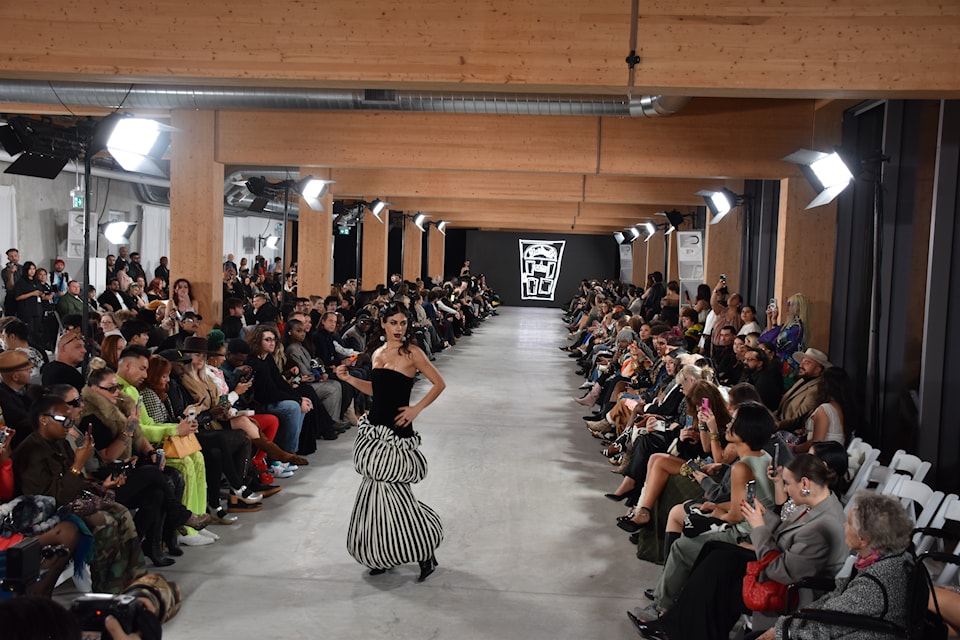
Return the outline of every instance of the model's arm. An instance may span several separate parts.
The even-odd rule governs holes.
[[[350,375],[348,366],[342,364],[336,367],[335,371],[338,379],[354,387],[366,395],[373,396],[372,382],[354,377]]]

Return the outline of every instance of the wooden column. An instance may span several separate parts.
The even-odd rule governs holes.
[[[414,281],[421,275],[422,257],[422,248],[424,232],[421,232],[418,227],[410,222],[404,227],[403,244],[402,279],[406,281]],[[437,230],[432,224],[428,229],[432,233]]]
[[[809,210],[804,209],[816,194],[804,178],[796,177],[781,180],[777,246],[777,264],[775,282],[775,293],[781,309],[781,321],[786,313],[786,300],[795,293],[802,293],[810,300],[810,313],[811,331],[806,337],[806,345],[829,353],[830,315],[836,238],[836,202]]]
[[[646,283],[646,276],[654,271],[658,271],[664,274],[664,249],[663,238],[658,234],[651,238],[648,242],[644,242],[645,232],[636,240],[634,244],[640,244],[646,246],[646,270],[643,276],[643,282]],[[666,277],[663,282],[666,283]]]
[[[708,211],[705,235],[705,248],[704,281],[713,289],[722,273],[727,276],[728,288],[730,292],[739,292],[739,275],[742,245],[742,232],[739,218],[740,210],[730,211],[718,224],[709,224],[713,217]],[[744,189],[743,181],[727,183],[726,187],[741,195]]]
[[[436,228],[431,226],[429,229],[428,248],[428,262],[427,275],[433,278],[438,278],[442,281],[444,273],[445,251],[445,236],[439,232]]]
[[[175,110],[171,113],[171,123],[175,130],[172,135],[171,154],[170,227],[170,255],[171,285],[176,278],[189,279],[203,319],[200,331],[204,333],[222,318],[222,279],[223,215],[224,209],[223,186],[224,176],[223,165],[216,161],[215,131],[217,114],[213,111]]]
[[[332,221],[333,199],[330,187],[320,199],[325,211],[313,211],[301,197],[299,203],[298,242],[298,295],[305,298],[314,295],[325,296],[329,294],[333,270],[333,242]],[[330,179],[330,170],[318,170],[314,168],[301,168],[300,173],[301,177],[311,175],[319,179]]]
[[[632,274],[632,283],[645,289],[647,281],[647,256],[646,243],[640,242],[632,242],[633,261]]]
[[[361,290],[372,290],[378,285],[386,285],[388,281],[388,251],[389,217],[385,215],[383,217],[385,222],[381,223],[374,215],[365,215],[363,221],[361,259],[362,264],[361,275]]]

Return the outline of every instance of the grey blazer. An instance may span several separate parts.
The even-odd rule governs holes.
[[[779,515],[770,510],[765,512],[763,526],[752,529],[750,536],[759,559],[770,551],[777,550],[782,552],[780,556],[768,565],[760,575],[761,581],[772,580],[786,584],[805,578],[820,576],[833,577],[842,566],[849,552],[845,539],[843,506],[832,492],[829,497],[804,515],[787,522],[781,522]]]

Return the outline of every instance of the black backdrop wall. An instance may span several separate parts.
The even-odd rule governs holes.
[[[504,304],[518,306],[557,306],[566,302],[575,294],[580,281],[584,278],[616,278],[618,273],[618,251],[616,242],[611,235],[571,235],[540,233],[524,233],[465,231],[465,253],[457,264],[461,266],[463,259],[470,259],[472,274],[484,273],[488,283],[499,294]],[[522,300],[519,243],[520,239],[547,242],[565,241],[558,280],[553,301]],[[448,250],[447,258],[453,257]]]

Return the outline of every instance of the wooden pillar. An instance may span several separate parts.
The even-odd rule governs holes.
[[[332,220],[333,200],[332,191],[329,187],[320,199],[325,211],[313,211],[301,197],[299,204],[298,239],[298,295],[305,298],[314,295],[325,296],[329,295],[333,269],[333,243]],[[331,171],[306,168],[301,168],[300,176],[312,175],[319,179],[330,179]]]
[[[647,263],[647,248],[646,243],[636,241],[631,244],[633,261],[632,259],[632,283],[645,289],[647,280],[647,273],[646,269]]]
[[[372,290],[378,285],[386,285],[388,281],[388,248],[389,220],[388,216],[384,215],[384,222],[380,222],[374,215],[365,215],[363,221],[361,259],[362,263],[361,278],[362,290]]]
[[[676,232],[666,236],[668,245],[668,269],[665,275],[664,282],[675,280],[679,281],[679,272],[678,249]]]
[[[428,250],[428,262],[427,275],[436,281],[443,282],[445,255],[445,236],[438,231],[434,226],[429,227]]]
[[[664,245],[662,236],[654,235],[648,242],[644,242],[645,233],[633,243],[646,246],[646,270],[643,276],[643,282],[646,283],[646,276],[651,273],[658,271],[664,274]],[[664,278],[664,283],[666,282],[666,278]]]
[[[708,210],[705,237],[704,280],[711,288],[715,286],[721,274],[726,274],[729,292],[739,292],[739,273],[741,260],[742,240],[742,232],[739,218],[740,214],[739,210],[730,211],[718,224],[710,224],[712,217]],[[743,193],[745,184],[741,181],[737,183],[728,183],[727,187],[739,194]]]
[[[414,281],[421,276],[422,258],[422,248],[424,232],[421,232],[418,227],[411,222],[404,227],[403,242],[402,278],[406,281]],[[436,231],[435,226],[431,225],[428,227],[430,234]]]
[[[173,110],[171,122],[173,128],[171,149],[170,232],[170,253],[171,287],[175,279],[182,278],[189,280],[202,317],[201,332],[205,333],[222,318],[222,262],[224,197],[223,199],[224,166],[216,161],[216,111]]]
[[[804,209],[816,194],[803,177],[781,179],[777,245],[777,264],[775,282],[775,292],[781,311],[781,321],[786,313],[786,300],[796,293],[803,293],[810,301],[810,331],[806,337],[806,345],[829,353],[830,317],[836,237],[836,202],[809,210]]]

